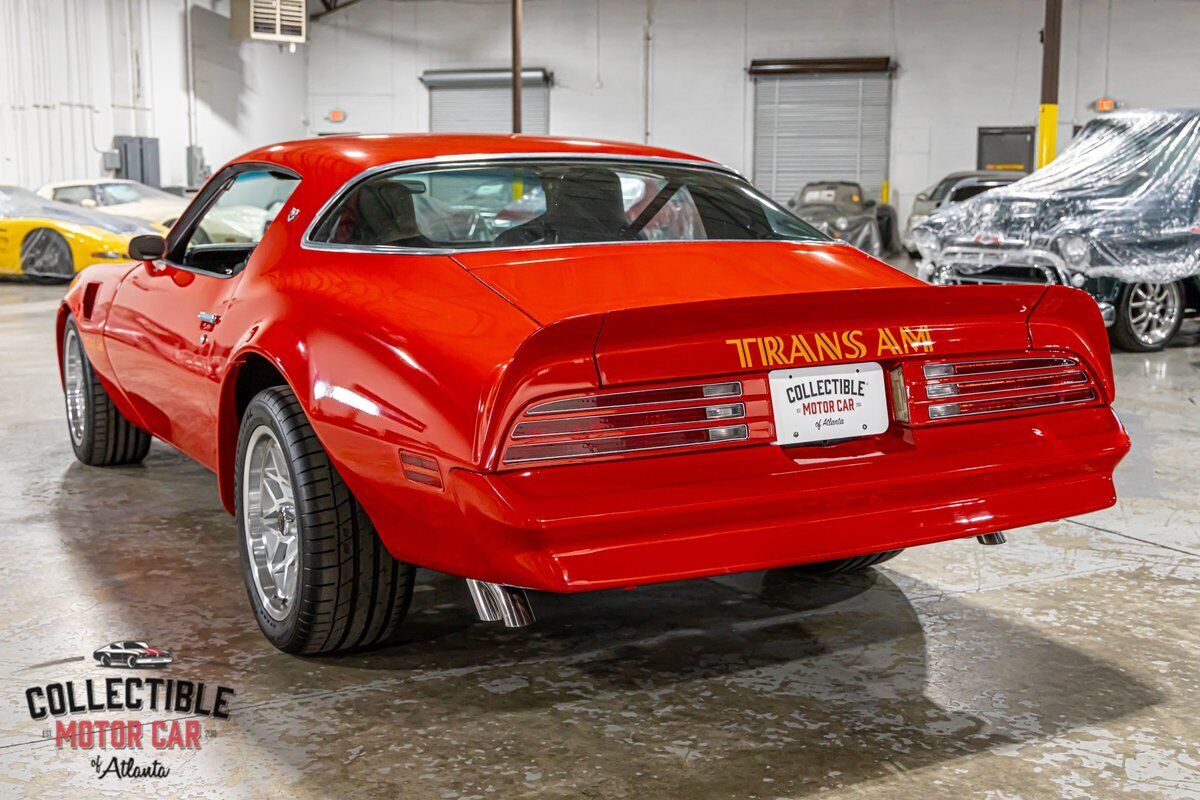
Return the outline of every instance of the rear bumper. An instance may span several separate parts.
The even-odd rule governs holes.
[[[883,435],[822,448],[757,446],[706,452],[486,474],[455,470],[447,483],[477,548],[490,567],[489,574],[470,577],[542,590],[568,592],[627,586],[813,562],[964,537],[1048,521],[1108,507],[1116,501],[1111,472],[1130,447],[1128,437],[1110,407],[1093,408],[909,430],[895,426]]]

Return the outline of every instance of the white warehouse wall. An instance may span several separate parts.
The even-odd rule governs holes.
[[[47,181],[106,176],[100,151],[111,149],[113,135],[156,136],[160,141],[161,180],[164,185],[185,184],[188,131],[184,0],[0,0],[0,183],[12,183],[34,189]],[[192,0],[189,7],[192,20],[196,91],[196,140],[213,168],[253,146],[306,135],[307,78],[304,49],[293,54],[272,44],[231,41],[228,29],[229,0]]]
[[[550,103],[551,133],[642,141],[697,152],[750,173],[753,82],[745,71],[752,59],[890,55],[899,66],[894,82],[890,178],[902,215],[916,193],[949,171],[974,167],[978,126],[1034,124],[1039,100],[1043,0],[525,0],[525,65],[551,69],[556,76]],[[429,96],[417,77],[426,69],[506,67],[509,59],[509,0],[366,0],[310,26],[309,114],[313,131],[427,131]],[[1200,106],[1200,84],[1190,79],[1200,68],[1200,3],[1192,0],[1065,0],[1061,75],[1060,146],[1069,139],[1073,125],[1091,118],[1087,103],[1107,93],[1129,107]],[[349,113],[339,126],[323,120],[332,107]]]

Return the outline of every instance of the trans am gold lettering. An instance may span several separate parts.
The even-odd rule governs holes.
[[[811,363],[817,359],[803,335],[793,334],[791,338],[792,340],[792,347],[789,360],[789,364],[795,364],[801,359],[806,363]]]
[[[817,333],[815,337],[818,357],[822,360],[843,360],[841,344],[836,334]]]
[[[878,333],[876,356],[882,355],[886,352],[893,355],[901,355],[903,351],[890,330],[886,328],[879,328]]]
[[[900,328],[901,338],[906,353],[911,351],[915,352],[932,351],[933,344],[928,326],[921,326],[914,328],[904,326]]]
[[[791,334],[786,337],[776,336],[748,337],[724,340],[726,344],[736,349],[740,368],[807,365],[861,359],[867,357],[899,356],[917,353],[933,353],[935,346],[928,326],[897,326],[865,331],[860,329],[814,332],[806,334]],[[873,353],[863,338],[875,334],[875,345]]]

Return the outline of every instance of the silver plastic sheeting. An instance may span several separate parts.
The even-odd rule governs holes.
[[[68,224],[97,228],[111,233],[135,235],[146,233],[155,233],[154,229],[139,219],[108,214],[44,198],[28,190],[12,186],[0,185],[0,219],[49,219]]]
[[[1086,277],[1113,277],[1125,281],[1162,283],[1200,274],[1200,110],[1118,112],[1091,121],[1055,161],[1023,179],[940,211],[914,229],[914,238],[925,259],[921,275],[936,282],[958,282],[957,277],[997,274],[996,280],[1028,280],[1019,270],[1040,271],[1052,282],[1081,284]]]

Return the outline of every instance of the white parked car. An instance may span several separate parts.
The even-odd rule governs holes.
[[[50,183],[41,187],[37,193],[46,198],[90,208],[99,208],[108,213],[143,219],[165,231],[169,229],[187,206],[189,200],[132,180],[103,178]],[[264,207],[249,202],[212,210],[206,217],[201,229],[209,243],[241,243],[258,241],[277,209]]]

